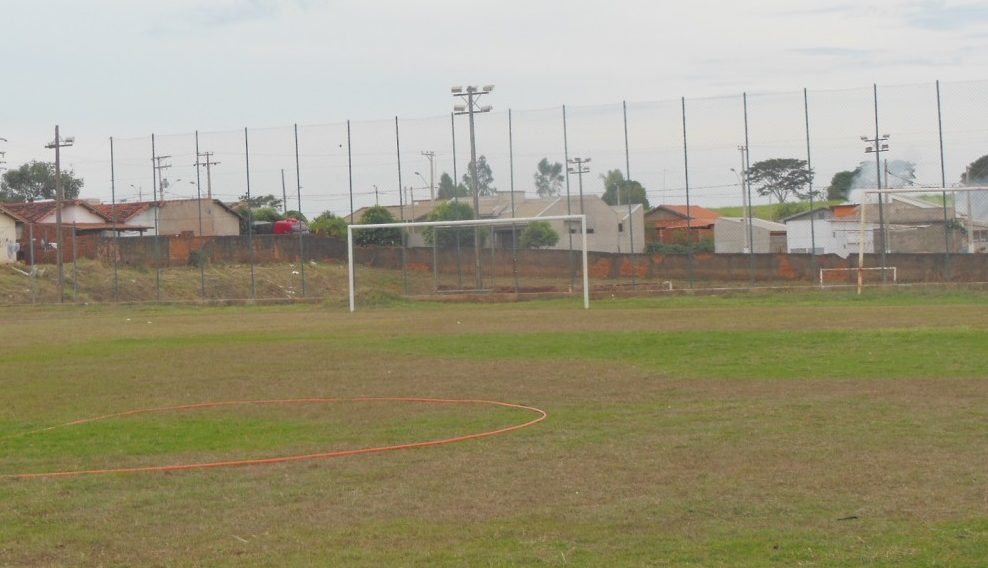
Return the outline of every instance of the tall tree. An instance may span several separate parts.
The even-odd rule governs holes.
[[[641,204],[646,209],[650,208],[646,190],[638,181],[625,179],[623,173],[619,170],[610,170],[600,176],[603,182],[605,190],[603,195],[602,200],[609,205],[616,205],[620,204],[625,205],[629,203],[636,204]]]
[[[356,231],[354,235],[354,242],[359,245],[393,246],[401,243],[402,239],[401,231],[396,228],[379,228]],[[361,216],[359,222],[361,224],[374,224],[393,223],[397,221],[392,214],[383,206],[375,206],[366,210]]]
[[[450,199],[460,197],[466,197],[470,192],[464,184],[456,184],[450,174],[443,172],[440,178],[437,191],[437,197],[440,199]]]
[[[32,161],[4,173],[0,182],[0,201],[7,202],[21,202],[37,200],[56,199],[55,176],[55,163]],[[64,199],[73,199],[77,198],[83,186],[83,179],[75,177],[74,171],[63,169],[61,173],[61,182]]]
[[[493,184],[494,180],[492,170],[488,164],[485,156],[481,155],[477,160],[477,165],[476,169],[477,175],[477,187],[478,195],[483,196],[495,195],[496,188]],[[462,176],[463,182],[468,188],[472,188],[470,177],[470,168],[472,162],[468,168],[468,172]]]
[[[755,185],[757,193],[762,196],[773,195],[781,204],[793,196],[800,198],[808,197],[810,193],[806,190],[812,178],[812,171],[807,168],[807,162],[804,160],[788,158],[774,158],[757,162],[750,167],[749,174],[749,182]]]
[[[850,192],[854,184],[855,179],[861,172],[860,167],[854,170],[837,172],[833,177],[829,187],[828,186],[826,196],[828,200],[848,201],[850,197]]]
[[[961,182],[966,185],[979,185],[988,183],[988,154],[982,156],[969,165],[967,169],[961,176]]]
[[[539,197],[544,198],[553,197],[559,195],[562,189],[564,180],[563,172],[563,165],[558,162],[550,163],[547,158],[543,158],[537,165],[536,171],[534,175],[534,182],[537,193]]]
[[[435,243],[444,248],[458,244],[462,246],[473,246],[475,230],[470,227],[450,227],[440,228],[428,227],[422,232],[426,243],[431,244]],[[427,221],[453,221],[473,219],[473,208],[464,201],[454,202],[448,201],[436,206],[427,216]]]

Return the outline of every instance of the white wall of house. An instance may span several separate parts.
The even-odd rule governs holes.
[[[83,206],[76,204],[68,204],[63,206],[62,211],[62,224],[83,223],[107,223],[106,219],[94,213],[89,209]],[[41,223],[48,223],[52,224],[56,223],[56,215],[54,211],[36,222]]]
[[[859,253],[860,225],[857,219],[817,219],[813,220],[813,227],[816,249],[816,254],[837,254],[843,258]],[[793,253],[807,253],[811,251],[811,219],[796,219],[787,222],[788,252]],[[874,230],[877,226],[872,223],[865,223],[864,240],[864,253],[874,253]]]
[[[721,254],[746,253],[745,246],[748,236],[748,226],[744,218],[722,217],[716,220],[714,224],[714,237],[715,253]],[[754,238],[754,253],[768,253],[773,252],[772,245],[772,231],[782,232],[787,230],[787,226],[782,224],[755,218],[753,220],[750,233]]]
[[[16,262],[17,252],[17,223],[12,217],[0,212],[0,264],[7,264]]]

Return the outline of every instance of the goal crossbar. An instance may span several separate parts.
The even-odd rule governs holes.
[[[508,226],[541,221],[579,221],[581,226],[582,246],[582,265],[583,297],[584,309],[589,309],[589,291],[587,226],[586,215],[564,215],[516,218],[463,220],[439,221],[407,222],[367,224],[350,224],[347,228],[349,305],[350,312],[355,312],[355,260],[353,250],[354,241],[353,237],[354,231],[361,230],[389,228],[402,229],[421,227],[503,226]]]

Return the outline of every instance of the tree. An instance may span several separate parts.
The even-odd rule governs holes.
[[[244,206],[254,209],[265,207],[271,208],[276,210],[281,209],[282,204],[282,200],[271,194],[258,196],[249,197],[245,194],[239,197],[239,203]]]
[[[423,232],[423,236],[427,244],[437,243],[441,247],[449,247],[457,245],[464,246],[472,246],[475,232],[473,227],[441,227],[437,228],[427,227]],[[473,208],[465,202],[447,201],[436,206],[427,217],[427,221],[446,221],[473,220]]]
[[[833,177],[829,187],[828,186],[826,196],[828,200],[848,201],[850,197],[850,191],[854,185],[855,179],[861,174],[861,168],[859,167],[854,170],[837,172]]]
[[[251,210],[251,217],[254,222],[275,222],[284,219],[284,216],[282,215],[276,210],[270,207],[261,207]]]
[[[967,169],[961,176],[961,182],[966,185],[980,185],[988,183],[988,154],[982,156],[969,165]]]
[[[549,222],[543,221],[533,221],[520,233],[519,244],[522,248],[529,249],[533,249],[550,247],[556,245],[559,240],[559,235],[552,227]]]
[[[775,196],[778,202],[782,203],[792,196],[799,198],[809,197],[809,193],[806,189],[812,180],[812,171],[808,169],[806,160],[787,158],[776,158],[757,162],[752,165],[748,173],[749,182],[755,185],[757,193],[763,196],[770,195]]]
[[[633,180],[626,180],[622,172],[616,169],[600,175],[605,189],[602,200],[609,205],[616,205],[620,204],[625,205],[629,203],[636,204],[642,204],[646,210],[650,207],[647,197],[647,192],[640,182]]]
[[[469,195],[469,191],[465,185],[461,184],[455,184],[453,179],[449,174],[444,172],[441,176],[438,186],[437,195],[438,199],[451,199],[459,197],[465,197]]]
[[[380,228],[356,231],[354,235],[354,242],[359,245],[393,246],[402,243],[402,235],[400,230],[396,228]],[[359,224],[373,224],[392,223],[396,222],[394,217],[384,206],[374,206],[365,211],[360,218]]]
[[[331,211],[324,211],[309,224],[310,230],[316,235],[340,239],[345,239],[347,232],[347,226],[346,222],[343,218],[335,216]]]
[[[534,182],[537,194],[541,198],[553,197],[559,195],[562,189],[564,180],[563,172],[563,165],[558,162],[550,163],[547,158],[543,158],[537,165],[537,169],[534,175]]]
[[[496,188],[493,184],[493,176],[492,171],[486,160],[486,156],[482,155],[477,159],[476,175],[477,173],[477,191],[479,196],[490,196],[495,194]],[[470,177],[470,171],[472,166],[472,162],[468,166],[468,172],[462,176],[463,182],[468,188],[472,188]]]
[[[308,223],[308,221],[304,214],[299,211],[294,210],[290,210],[283,214],[285,219],[296,219],[304,223]]]
[[[3,174],[0,184],[0,201],[7,202],[20,202],[51,199],[56,199],[55,174],[55,163],[31,161]],[[84,182],[82,178],[77,178],[72,170],[62,169],[61,174],[61,185],[64,199],[76,199],[79,195]]]

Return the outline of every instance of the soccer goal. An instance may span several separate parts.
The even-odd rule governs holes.
[[[405,297],[455,296],[468,298],[496,295],[531,296],[542,294],[570,295],[582,290],[584,308],[589,308],[588,227],[585,215],[559,215],[553,216],[444,221],[409,222],[349,225],[347,235],[349,309],[355,311],[358,298],[374,296],[374,290],[380,289]]]

